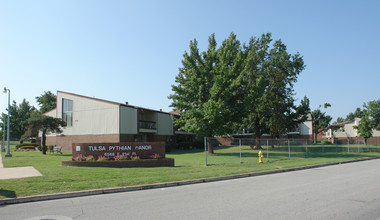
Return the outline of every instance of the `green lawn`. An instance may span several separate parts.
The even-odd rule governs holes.
[[[167,157],[175,158],[175,167],[145,168],[97,168],[75,167],[61,167],[61,161],[66,160],[71,160],[71,154],[67,153],[59,154],[51,154],[43,155],[39,152],[12,152],[13,157],[9,158],[5,158],[3,153],[3,163],[5,167],[11,167],[32,166],[42,173],[43,177],[35,177],[16,179],[0,180],[0,199],[63,192],[105,188],[119,187],[175,181],[214,177],[263,171],[295,167],[341,161],[351,160],[359,158],[372,157],[376,157],[380,156],[380,152],[370,152],[370,149],[377,151],[379,147],[368,147],[369,152],[363,152],[364,150],[357,152],[351,151],[348,154],[345,150],[339,151],[335,145],[327,146],[309,146],[307,154],[304,146],[298,148],[293,147],[289,158],[288,148],[284,146],[273,149],[269,146],[268,151],[269,161],[267,160],[266,145],[262,151],[264,154],[264,163],[259,165],[257,156],[258,150],[252,150],[247,146],[242,146],[242,163],[240,163],[240,150],[239,146],[225,146],[215,148],[215,155],[208,155],[207,159],[208,163],[207,168],[205,165],[205,155],[203,150],[174,151],[168,154]]]

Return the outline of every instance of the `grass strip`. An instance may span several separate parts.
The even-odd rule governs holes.
[[[240,150],[239,146],[229,146],[215,147],[215,155],[208,155],[207,161],[209,166],[205,166],[205,156],[203,150],[173,151],[166,156],[175,159],[175,167],[139,168],[101,168],[79,167],[61,167],[61,161],[66,160],[71,160],[71,153],[41,155],[41,152],[12,152],[13,157],[7,158],[2,153],[4,167],[15,167],[32,166],[42,173],[43,177],[35,177],[16,179],[0,180],[0,199],[22,197],[36,195],[96,189],[132,186],[139,185],[198,179],[249,173],[272,170],[299,167],[320,164],[345,161],[380,156],[377,147],[368,147],[371,151],[365,152],[361,151],[348,153],[343,146],[340,152],[335,145],[329,145],[324,147],[323,152],[317,148],[313,151],[313,147],[309,146],[308,151],[293,147],[289,157],[289,152],[279,147],[273,149],[269,146],[268,153],[269,161],[266,157],[266,149],[263,149],[264,156],[264,163],[259,164],[257,156],[258,150],[252,150],[247,146],[242,146],[241,160],[240,164]]]

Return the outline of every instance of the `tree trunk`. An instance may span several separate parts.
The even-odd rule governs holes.
[[[261,139],[261,135],[260,126],[259,120],[257,117],[255,120],[255,129],[256,145],[256,149],[262,149],[260,139]]]
[[[211,138],[206,137],[208,150],[208,154],[214,154],[213,146],[212,146],[211,142]]]
[[[46,131],[42,131],[42,143],[41,148],[42,154],[46,155]]]
[[[260,142],[261,135],[257,135],[256,133],[256,141],[255,139],[256,143],[256,149],[262,149],[261,144],[261,140]]]

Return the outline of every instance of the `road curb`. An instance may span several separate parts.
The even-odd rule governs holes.
[[[50,194],[33,196],[25,197],[4,199],[0,200],[0,206],[11,204],[25,203],[57,199],[71,198],[94,195],[107,194],[112,193],[127,192],[144,190],[162,188],[195,184],[202,183],[219,181],[236,179],[250,177],[281,173],[303,170],[335,165],[351,163],[372,160],[376,159],[380,159],[380,157],[371,157],[373,158],[368,158],[346,161],[329,163],[325,164],[313,165],[301,167],[276,170],[267,171],[252,173],[218,177],[190,180],[173,182],[144,185],[124,187],[92,190],[79,191],[73,192]]]

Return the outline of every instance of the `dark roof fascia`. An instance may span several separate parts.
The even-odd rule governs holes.
[[[65,92],[61,91],[57,91],[57,93],[61,93],[65,94],[79,97],[92,100],[97,101],[104,102],[110,104],[116,105],[120,105],[120,103],[110,101],[102,99],[96,98],[80,95],[73,93]]]
[[[150,111],[160,113],[171,115],[170,113],[157,110],[150,109],[141,107],[128,105],[120,103],[120,106],[122,106],[134,108],[139,110]]]
[[[329,128],[339,126],[349,124],[354,122],[356,121],[346,121],[344,122],[343,122],[331,125],[326,128]]]
[[[110,101],[102,99],[90,97],[76,94],[62,91],[57,91],[57,93],[61,93],[69,95],[71,95],[83,98],[90,99],[96,101],[98,101],[106,103],[120,106],[127,107],[149,111],[157,112],[167,114],[171,115],[170,114],[170,113],[160,111],[156,110],[154,110],[146,108],[139,107],[137,106],[129,105],[121,103]]]
[[[53,108],[55,109],[52,109],[42,114],[45,115],[48,113],[53,111],[57,109],[58,108]]]

